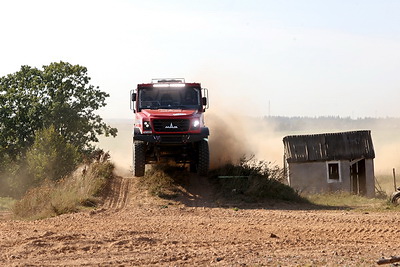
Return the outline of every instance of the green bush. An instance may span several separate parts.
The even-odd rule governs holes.
[[[307,202],[294,189],[283,183],[285,179],[284,174],[282,169],[268,162],[255,160],[254,157],[243,157],[238,164],[227,164],[210,172],[211,177],[216,183],[218,187],[218,191],[226,198],[232,198],[247,201],[257,201],[265,199],[272,199],[301,202]]]
[[[46,179],[56,181],[69,174],[75,169],[81,158],[77,148],[71,144],[67,143],[63,137],[55,130],[54,126],[49,126],[51,127],[40,130],[36,133],[34,142],[27,152],[26,157],[29,172],[33,177],[33,184],[39,184]]]

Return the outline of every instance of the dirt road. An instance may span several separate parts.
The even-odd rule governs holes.
[[[198,191],[189,189],[185,201],[171,202],[157,200],[138,190],[136,179],[118,178],[113,185],[113,190],[103,207],[97,210],[66,215],[38,221],[19,221],[10,219],[4,213],[0,218],[0,266],[7,266],[150,266],[302,266],[306,265],[321,266],[371,266],[382,256],[400,255],[399,243],[400,229],[399,225],[400,215],[394,212],[380,213],[365,213],[350,211],[308,210],[304,207],[285,204],[278,204],[255,208],[249,207],[241,209],[214,207],[202,188]],[[202,183],[197,181],[193,183],[198,187]]]

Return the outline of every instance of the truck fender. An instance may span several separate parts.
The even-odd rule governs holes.
[[[135,127],[132,133],[132,136],[136,135],[140,135],[141,133],[140,129],[136,127]]]
[[[204,135],[209,136],[209,128],[208,127],[204,127],[202,128],[201,129],[201,134]]]

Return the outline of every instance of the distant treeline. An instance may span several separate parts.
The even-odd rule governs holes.
[[[357,129],[374,130],[378,129],[383,130],[400,130],[400,118],[361,118],[353,119],[349,117],[330,116],[314,117],[294,117],[272,116],[266,116],[262,118],[268,123],[274,125],[276,131],[287,131],[291,132],[296,131],[304,131],[311,130],[315,131],[338,130],[353,130]]]

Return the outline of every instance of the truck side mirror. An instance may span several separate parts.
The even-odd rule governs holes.
[[[134,111],[132,112],[136,112],[135,107],[135,103],[134,103],[136,100],[136,92],[135,94],[133,90],[131,90],[130,93],[130,109]]]
[[[207,109],[209,108],[208,95],[208,89],[206,88],[202,88],[203,95],[202,99],[202,103],[204,110],[203,110],[204,112],[206,108]]]

